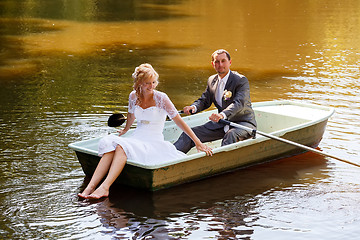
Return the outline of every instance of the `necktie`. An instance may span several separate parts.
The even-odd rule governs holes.
[[[219,105],[222,106],[222,100],[224,88],[224,82],[221,80],[220,79],[217,87],[216,96],[216,100]]]

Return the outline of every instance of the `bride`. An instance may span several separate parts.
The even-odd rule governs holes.
[[[119,136],[113,135],[109,135],[101,139],[99,143],[98,155],[102,157],[89,183],[83,192],[78,194],[79,197],[90,199],[97,199],[109,196],[109,189],[112,184],[120,174],[126,163],[127,159],[131,159],[137,162],[145,164],[156,164],[185,156],[183,152],[178,151],[170,142],[165,141],[162,133],[167,115],[195,142],[197,150],[206,152],[207,155],[212,155],[212,149],[201,142],[188,125],[183,121],[174,105],[166,94],[155,89],[158,84],[158,74],[150,64],[145,63],[136,68],[132,76],[134,80],[134,89],[129,96],[129,105],[126,124],[125,128],[119,131]],[[119,137],[129,130],[135,119],[137,119],[137,126],[133,134],[127,138]],[[97,189],[96,187],[107,174],[105,179]]]

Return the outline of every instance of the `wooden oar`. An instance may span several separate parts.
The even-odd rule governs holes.
[[[219,122],[234,127],[240,128],[252,133],[251,135],[255,138],[256,133],[263,136],[292,145],[315,153],[341,161],[355,166],[360,167],[360,165],[349,161],[338,157],[310,147],[285,139],[269,134],[241,125],[233,122],[227,121],[229,120],[220,119]]]
[[[126,120],[126,118],[123,114],[119,113],[115,113],[117,114],[113,114],[108,118],[108,122],[107,122],[109,127],[118,127],[122,125]],[[184,112],[182,110],[177,112],[180,114],[183,114]]]

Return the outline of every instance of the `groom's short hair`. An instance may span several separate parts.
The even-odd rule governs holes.
[[[225,53],[228,59],[228,60],[232,60],[231,59],[229,52],[224,49],[219,49],[217,50],[211,55],[212,59],[212,61],[214,61],[214,57],[215,55],[219,55],[223,53]]]

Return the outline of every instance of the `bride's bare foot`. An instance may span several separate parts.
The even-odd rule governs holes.
[[[109,193],[109,190],[104,188],[104,187],[101,186],[98,188],[91,194],[86,197],[88,199],[99,199],[103,197],[108,197]]]
[[[83,198],[87,198],[94,190],[94,188],[92,187],[88,187],[90,186],[86,187],[84,191],[83,192],[78,194],[79,197]]]

